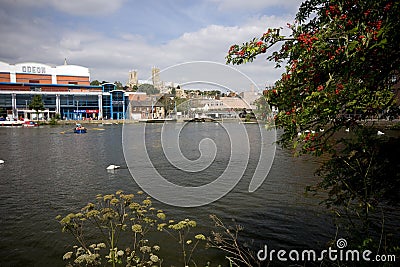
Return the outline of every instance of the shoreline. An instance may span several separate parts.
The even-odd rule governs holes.
[[[41,125],[73,125],[77,124],[88,125],[116,125],[125,124],[148,123],[155,123],[150,119],[148,120],[59,120],[54,123],[50,121],[34,121]],[[369,126],[377,129],[394,130],[400,130],[400,119],[396,119],[394,120],[373,120],[363,121],[359,124],[365,125],[369,124]],[[184,119],[174,120],[166,120],[160,119],[157,123],[162,123],[166,122],[171,123],[184,123],[188,122],[193,123],[224,123],[237,122],[238,119],[232,119],[204,120],[204,121]],[[7,125],[2,126],[0,123],[0,128],[5,128],[20,127],[20,125],[13,125],[15,126]],[[257,121],[249,121],[241,120],[242,123],[247,124],[257,124]],[[261,122],[263,124],[267,123]]]

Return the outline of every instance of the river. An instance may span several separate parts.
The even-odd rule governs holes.
[[[119,189],[134,193],[141,190],[135,182],[126,166],[122,146],[122,125],[90,125],[87,134],[73,134],[70,126],[63,126],[43,126],[31,129],[21,128],[0,128],[0,158],[6,162],[0,165],[0,266],[65,266],[62,257],[73,243],[73,239],[66,233],[61,233],[61,227],[55,219],[58,214],[65,215],[71,212],[76,212],[88,202],[94,200],[96,194],[113,193]],[[250,158],[249,166],[243,177],[234,189],[225,196],[214,202],[200,207],[180,208],[171,206],[155,201],[155,205],[165,210],[167,216],[176,219],[192,218],[196,220],[200,230],[208,235],[213,228],[208,214],[215,214],[227,223],[235,223],[245,226],[241,236],[247,240],[253,240],[259,245],[267,244],[272,248],[322,248],[334,236],[335,230],[331,222],[331,217],[319,203],[322,200],[314,196],[305,195],[305,186],[315,183],[316,179],[313,174],[318,164],[313,158],[293,158],[290,152],[277,148],[271,170],[266,180],[255,192],[251,193],[247,190],[257,161]],[[204,137],[204,133],[213,133],[215,126],[212,122],[187,126],[182,138],[189,140],[184,149],[187,154],[198,152],[197,140]],[[211,250],[201,251],[199,258],[209,260],[213,263],[223,260],[218,252]],[[114,172],[107,172],[106,167],[111,164],[115,164],[123,166]],[[167,259],[175,261],[173,253],[166,248],[164,252]],[[156,136],[159,125],[152,125],[148,134]],[[154,159],[162,161],[162,155],[158,158],[156,145],[153,151],[149,151]],[[257,147],[257,139],[250,139],[251,146]],[[246,125],[247,130],[251,132],[257,125]],[[173,170],[169,169],[164,172],[174,176]],[[191,148],[190,139],[195,143]],[[177,171],[175,176],[183,176]],[[196,176],[196,182],[202,176]]]

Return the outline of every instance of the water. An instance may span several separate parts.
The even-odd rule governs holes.
[[[70,126],[41,127],[32,129],[18,128],[0,128],[0,158],[6,162],[0,166],[0,266],[65,266],[61,258],[74,242],[68,234],[63,234],[55,217],[59,214],[65,215],[71,212],[76,212],[88,202],[93,201],[96,194],[112,193],[120,189],[133,193],[140,190],[125,167],[111,173],[105,169],[109,164],[125,165],[121,142],[122,138],[122,126],[118,125],[89,126],[88,134],[73,134]],[[243,178],[229,194],[217,201],[205,206],[194,208],[177,208],[159,203],[155,205],[164,209],[169,217],[176,219],[193,218],[198,222],[199,229],[207,234],[212,230],[209,214],[215,214],[228,223],[237,223],[244,226],[243,239],[249,241],[253,240],[259,245],[267,244],[272,248],[322,248],[334,235],[331,219],[323,207],[319,206],[320,199],[304,195],[304,187],[315,182],[313,173],[318,164],[310,158],[292,158],[290,152],[277,148],[275,159],[268,178],[256,192],[250,194],[247,190],[256,163],[250,161],[249,167]],[[189,157],[198,158],[197,144],[190,147],[191,140],[195,143],[207,133],[215,137],[215,124],[204,123],[186,127],[182,139],[183,153]],[[209,176],[185,176],[180,171],[165,167],[160,163],[157,167],[166,175],[180,178],[183,184],[189,181],[195,185],[201,185],[200,180],[208,182]],[[221,260],[220,254],[214,251],[208,250],[198,258],[211,259],[213,263]],[[161,163],[163,158],[157,145],[149,146],[151,155]],[[218,164],[214,172],[218,174],[227,162],[224,156],[217,155]],[[149,128],[149,136],[156,139],[160,125],[154,125]],[[165,247],[165,257],[176,261],[171,251]],[[257,138],[251,139],[252,149],[257,149]],[[246,125],[250,133],[255,129],[256,125]]]

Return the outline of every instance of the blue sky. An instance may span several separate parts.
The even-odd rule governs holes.
[[[226,53],[231,44],[244,42],[255,36],[259,36],[269,27],[286,26],[286,22],[292,22],[296,11],[301,3],[297,0],[271,0],[267,1],[255,0],[203,0],[199,1],[169,0],[71,0],[67,1],[49,0],[0,0],[0,31],[2,42],[0,42],[0,60],[12,64],[24,62],[37,62],[60,66],[66,57],[69,64],[81,65],[90,68],[92,79],[127,82],[129,70],[137,69],[140,79],[147,79],[150,75],[152,66],[156,66],[162,70],[176,64],[193,61],[209,61],[224,63]],[[260,87],[272,83],[280,76],[280,71],[275,69],[273,64],[266,62],[262,57],[253,63],[237,67],[241,71],[250,77]]]

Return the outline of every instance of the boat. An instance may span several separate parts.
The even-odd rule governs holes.
[[[0,120],[0,126],[22,126],[23,122],[18,120]]]
[[[27,127],[35,127],[39,126],[37,122],[32,121],[28,120],[24,120],[24,124],[23,122],[22,126]]]
[[[80,124],[76,124],[76,127],[74,129],[74,133],[80,133],[78,134],[85,133],[87,132],[87,129],[83,126]]]

